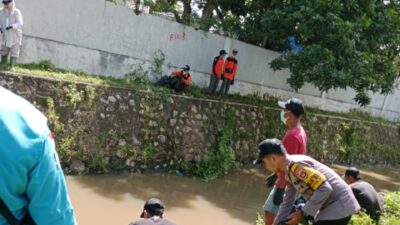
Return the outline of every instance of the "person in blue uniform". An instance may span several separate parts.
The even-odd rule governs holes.
[[[21,97],[0,86],[0,199],[9,211],[14,220],[19,221],[30,215],[35,224],[46,225],[73,225],[77,224],[74,214],[73,208],[69,197],[63,172],[58,159],[52,134],[47,125],[47,118],[26,100]],[[0,225],[11,224],[4,215],[4,209],[0,214]]]

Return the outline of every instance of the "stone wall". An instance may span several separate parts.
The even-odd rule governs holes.
[[[62,163],[67,173],[107,172],[124,170],[132,172],[149,168],[167,170],[191,161],[198,161],[209,151],[213,151],[222,143],[220,139],[228,128],[233,131],[228,143],[234,149],[236,161],[245,164],[250,163],[256,156],[256,143],[267,137],[282,137],[285,130],[279,119],[279,110],[270,108],[170,95],[102,86],[98,86],[4,73],[0,75],[0,85],[12,90],[31,101],[48,116],[51,127],[54,131],[58,149]],[[308,134],[309,154],[324,162],[340,162],[396,164],[400,161],[400,148],[399,127],[318,115],[308,114],[303,121]]]

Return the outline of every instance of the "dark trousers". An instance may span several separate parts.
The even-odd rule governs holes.
[[[326,220],[318,221],[312,224],[315,225],[347,225],[351,218],[351,215],[350,217],[342,218],[344,219],[334,220]]]
[[[222,95],[226,95],[228,92],[230,87],[231,81],[232,80],[224,79],[223,78],[222,84],[220,90],[220,94]]]
[[[180,83],[175,89],[175,91],[181,94],[186,93],[186,92],[188,85]]]
[[[213,95],[215,92],[218,86],[219,82],[220,79],[215,76],[216,75],[211,74],[210,79],[210,84],[208,90],[209,94]]]

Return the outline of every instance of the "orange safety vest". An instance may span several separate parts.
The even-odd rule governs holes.
[[[181,82],[181,84],[188,85],[192,84],[191,83],[191,75],[189,73],[185,74],[183,70],[180,70],[172,72],[171,77],[173,77],[177,76],[182,77]]]
[[[220,56],[216,56],[213,61],[212,74],[218,78],[220,78],[222,73],[224,72],[224,62],[225,62],[224,58]]]
[[[224,71],[225,69],[224,76],[225,78],[229,80],[234,80],[237,70],[238,61],[237,60],[234,56],[229,56],[226,60],[224,66]]]

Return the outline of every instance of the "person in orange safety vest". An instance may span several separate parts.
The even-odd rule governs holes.
[[[220,94],[222,95],[226,95],[228,93],[230,86],[234,84],[234,81],[237,70],[238,62],[236,58],[238,51],[237,49],[233,49],[232,54],[232,55],[228,57],[225,61],[224,68],[224,73],[222,77],[223,82],[222,83],[220,90]]]
[[[224,71],[225,55],[228,53],[224,50],[220,50],[219,55],[214,58],[213,63],[212,69],[212,73],[210,77],[210,82],[209,89],[208,91],[210,95],[213,95],[215,92],[218,86],[220,80],[223,75]]]
[[[172,78],[171,81],[171,88],[172,88],[177,92],[181,94],[186,94],[187,87],[191,84],[191,76],[189,72],[190,68],[190,66],[189,65],[185,65],[181,70],[175,71],[171,73],[170,77]]]

